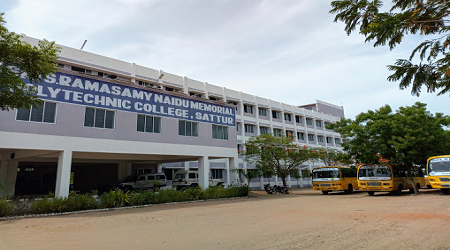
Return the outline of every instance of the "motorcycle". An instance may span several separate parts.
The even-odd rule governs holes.
[[[264,186],[264,190],[265,190],[267,194],[276,194],[277,192],[275,188],[270,186],[270,184],[265,184]]]
[[[275,189],[275,191],[280,193],[283,194],[288,194],[290,193],[288,187],[284,186],[280,186],[274,185],[273,189]]]

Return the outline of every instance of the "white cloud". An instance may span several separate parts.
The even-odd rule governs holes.
[[[68,1],[46,0],[21,1],[7,0],[2,6],[6,12],[7,27],[12,31],[39,38],[45,38],[70,47],[79,48],[87,38],[87,43],[84,50],[165,71],[271,99],[297,105],[313,102],[317,99],[344,106],[347,116],[353,117],[358,113],[376,109],[388,103],[394,108],[412,104],[416,101],[426,102],[431,111],[449,113],[449,96],[438,97],[434,94],[424,94],[419,98],[410,95],[410,90],[399,91],[397,83],[387,82],[386,78],[389,74],[385,65],[394,63],[395,59],[408,57],[412,47],[422,38],[416,36],[408,37],[401,46],[392,51],[385,47],[375,48],[369,43],[364,43],[364,37],[357,34],[346,36],[343,23],[334,23],[330,11],[330,1],[304,0],[300,1],[290,0],[279,1],[275,0],[242,1],[224,0],[178,0],[173,1],[153,0],[124,0]]]

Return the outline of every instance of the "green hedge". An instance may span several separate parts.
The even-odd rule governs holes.
[[[43,198],[36,199],[29,204],[22,201],[8,201],[5,199],[0,199],[0,217],[30,214],[37,214],[58,213],[76,211],[89,210],[101,208],[112,208],[128,206],[138,206],[142,205],[166,203],[177,202],[214,199],[236,197],[243,197],[248,196],[249,188],[246,186],[225,188],[219,187],[211,187],[205,190],[200,187],[190,188],[185,190],[179,191],[172,189],[157,190],[158,192],[149,191],[135,192],[124,192],[121,190],[112,190],[102,194],[98,199],[95,191],[91,194],[79,194],[75,192],[71,192],[67,198],[50,198],[54,196],[51,194]]]

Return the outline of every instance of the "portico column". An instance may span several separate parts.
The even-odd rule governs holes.
[[[157,166],[157,173],[162,173],[163,172],[162,169],[162,165],[163,167],[162,163],[158,163]]]
[[[1,161],[0,170],[0,181],[2,182],[3,186],[3,193],[0,193],[0,197],[2,197],[6,195],[14,196],[15,192],[15,188],[17,176],[18,168],[18,161],[14,160],[11,160],[7,161]]]
[[[208,156],[202,156],[198,158],[198,172],[199,184],[203,189],[207,189],[209,186],[209,161]]]
[[[235,170],[237,167],[238,169],[238,159],[235,157],[229,157],[227,163],[227,172],[228,176],[227,183],[229,186],[230,184],[238,179],[238,174]]]
[[[70,181],[71,168],[72,160],[72,151],[68,150],[63,150],[65,151],[60,152],[58,158],[57,176],[56,181],[55,197],[68,197],[69,193]]]
[[[125,181],[126,177],[130,175],[131,175],[132,165],[131,163],[123,162],[122,162],[118,164],[118,181],[121,182]]]

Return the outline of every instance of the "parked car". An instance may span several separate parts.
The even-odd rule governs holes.
[[[167,179],[164,173],[155,173],[151,174],[142,174],[134,177],[132,176],[127,177],[126,181],[117,185],[118,188],[125,191],[140,190],[154,189],[158,187],[162,187],[167,186]]]

